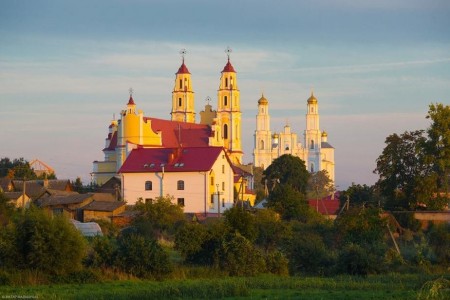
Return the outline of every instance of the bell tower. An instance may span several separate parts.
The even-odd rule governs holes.
[[[182,64],[178,70],[176,74],[175,82],[174,87],[172,94],[172,103],[171,120],[174,121],[186,122],[191,123],[195,123],[194,91],[192,91],[191,74],[185,64],[185,60],[186,50],[182,49],[180,53],[182,57]]]
[[[264,169],[270,165],[272,161],[272,134],[270,129],[270,125],[269,104],[268,100],[262,95],[258,102],[258,113],[256,117],[256,128],[254,136],[254,166],[263,168]]]
[[[307,161],[308,165],[307,167],[308,171],[312,172],[316,172],[322,169],[320,164],[321,162],[320,155],[322,134],[319,127],[319,119],[318,102],[312,91],[310,96],[307,101],[306,125],[305,136],[305,148],[307,148]]]
[[[224,141],[224,146],[228,151],[233,163],[242,163],[242,158],[243,154],[241,144],[241,121],[240,98],[237,80],[236,72],[230,61],[230,55],[232,51],[229,47],[224,51],[227,53],[228,59],[227,63],[221,73],[220,84],[218,92],[218,104],[217,117],[221,125],[222,136]]]

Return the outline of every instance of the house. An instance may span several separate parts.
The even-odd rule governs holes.
[[[29,180],[25,181],[19,180],[13,180],[12,182],[14,187],[14,191],[22,192],[25,185],[25,191],[28,196],[34,201],[40,198],[48,191],[61,191],[72,192],[73,188],[69,180],[46,179],[42,180]]]
[[[126,204],[125,202],[113,201],[94,201],[81,208],[83,212],[83,222],[88,222],[96,220],[106,220],[111,222],[114,217],[119,215],[125,212]]]
[[[14,190],[14,186],[12,180],[10,178],[6,177],[2,178],[0,178],[0,192],[12,192]]]
[[[71,219],[75,219],[81,221],[83,218],[83,212],[81,208],[94,201],[93,194],[79,194],[74,192],[70,194],[56,195],[51,195],[45,198],[41,199],[37,201],[37,205],[42,208],[54,215],[63,215]]]
[[[334,196],[337,194],[338,196],[338,192],[334,195],[329,195],[325,197],[318,199],[309,199],[308,202],[309,206],[318,212],[327,217],[331,219],[335,219],[337,216],[339,212],[340,204],[339,198]]]
[[[31,201],[30,197],[26,194],[24,194],[21,192],[4,192],[4,196],[10,201],[7,201],[15,206],[15,207],[20,208],[24,207],[27,208],[29,207]]]
[[[219,214],[234,205],[234,174],[231,162],[224,147],[201,147],[155,148],[144,148],[140,147],[133,149],[119,171],[122,179],[122,194],[127,204],[135,204],[138,200],[151,201],[156,198],[168,195],[173,196],[175,203],[183,207],[185,213]]]

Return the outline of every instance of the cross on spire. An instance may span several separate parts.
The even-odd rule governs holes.
[[[230,54],[232,53],[232,49],[228,46],[225,50],[226,55],[227,53],[228,61],[230,60]]]
[[[129,91],[130,97],[133,95],[134,90],[131,86],[128,91]]]
[[[179,52],[182,58],[182,62],[184,63],[184,59],[186,54],[187,54],[187,52],[185,48],[184,48],[179,51]]]
[[[205,100],[206,101],[209,106],[210,104],[211,99],[208,95]]]

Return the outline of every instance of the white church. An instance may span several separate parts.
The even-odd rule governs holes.
[[[299,141],[297,134],[291,131],[291,127],[287,124],[284,127],[284,131],[280,132],[272,132],[270,125],[269,102],[263,95],[258,101],[258,113],[256,117],[256,128],[254,136],[254,141],[253,162],[255,167],[267,168],[275,159],[285,154],[289,154],[301,158],[311,173],[317,172],[323,170],[327,171],[330,178],[334,183],[335,179],[335,170],[334,147],[329,144],[327,140],[327,133],[320,130],[318,101],[312,92],[307,101],[306,126],[304,133],[303,143]]]

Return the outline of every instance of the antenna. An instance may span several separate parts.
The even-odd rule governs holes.
[[[227,53],[228,60],[230,60],[230,54],[232,53],[232,49],[228,46],[225,50],[226,55]]]

